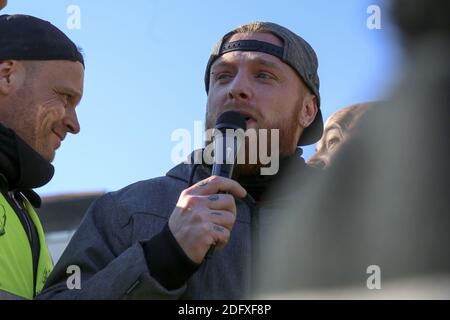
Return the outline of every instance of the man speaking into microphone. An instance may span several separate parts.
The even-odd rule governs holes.
[[[316,170],[309,168],[301,157],[299,146],[315,143],[322,136],[323,124],[320,110],[319,81],[317,70],[318,64],[315,52],[306,41],[291,31],[277,24],[265,22],[255,22],[240,27],[226,34],[214,48],[206,67],[205,84],[207,94],[206,129],[220,127],[223,119],[225,123],[232,122],[231,129],[239,127],[249,130],[275,132],[279,134],[278,153],[270,155],[279,157],[279,170],[271,175],[261,174],[262,162],[238,161],[232,168],[232,178],[212,174],[212,164],[207,162],[178,164],[164,176],[136,183],[116,192],[106,194],[93,204],[50,277],[40,298],[47,299],[239,299],[244,297],[252,287],[251,274],[257,258],[263,251],[256,245],[266,232],[270,232],[271,219],[277,218],[277,202],[294,201],[288,194],[277,194],[269,202],[266,193],[275,190],[289,167],[289,175],[299,174],[299,181]],[[78,266],[81,278],[79,289],[68,290],[71,275],[67,273],[67,267]],[[270,142],[271,133],[267,139],[249,140],[243,149],[245,159],[251,158],[252,143],[261,146]],[[232,121],[225,115],[233,111]]]

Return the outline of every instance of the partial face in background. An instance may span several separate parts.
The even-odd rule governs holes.
[[[240,112],[246,117],[247,129],[279,129],[279,138],[280,142],[279,149],[281,158],[294,153],[300,136],[304,129],[313,121],[317,111],[317,106],[315,102],[315,96],[311,94],[293,69],[276,57],[265,53],[245,51],[234,51],[223,54],[212,64],[210,78],[206,117],[206,129],[213,128],[219,115],[225,111],[232,110]],[[270,33],[238,33],[230,37],[227,42],[242,40],[257,40],[271,43],[279,46],[283,45],[280,39]],[[255,166],[249,165],[243,165],[236,168],[244,174],[255,174]],[[306,108],[305,101],[314,106]],[[270,139],[268,141],[270,147]]]
[[[84,69],[81,63],[68,61],[10,61],[0,62],[0,93],[2,101],[0,101],[0,121],[6,126],[14,130],[19,136],[48,161],[53,161],[55,153],[68,133],[76,134],[80,131],[80,127],[75,109],[81,99],[83,92]]]
[[[349,139],[352,135],[354,127],[356,126],[361,116],[373,103],[364,103],[347,107],[337,111],[329,117],[324,126],[324,132],[322,138],[317,142],[316,149],[316,153],[306,162],[311,166],[319,168],[325,168],[329,166],[343,143]]]

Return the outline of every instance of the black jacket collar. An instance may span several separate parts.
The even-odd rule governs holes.
[[[25,142],[12,130],[7,128],[0,124],[0,186],[3,191],[18,191],[23,193],[35,205],[39,197],[29,189],[40,187],[49,182],[53,176],[54,172],[54,167],[38,153]]]

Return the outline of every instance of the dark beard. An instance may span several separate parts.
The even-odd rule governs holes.
[[[272,154],[271,145],[271,137],[270,130],[267,131],[268,136],[267,143],[268,145],[266,149],[267,151],[267,155],[271,158],[278,156],[280,161],[294,154],[296,150],[297,140],[295,134],[297,129],[297,125],[295,121],[290,121],[288,126],[283,127],[279,129],[279,154],[277,155]],[[248,139],[246,139],[245,149],[245,164],[236,164],[234,168],[233,178],[237,179],[240,177],[259,176],[261,173],[261,168],[266,166],[270,168],[270,163],[265,165],[259,162],[259,155],[257,158],[257,163],[253,164],[249,163],[249,148]],[[258,142],[257,153],[260,149],[260,141],[258,138]],[[293,117],[291,119],[295,119],[298,117]]]

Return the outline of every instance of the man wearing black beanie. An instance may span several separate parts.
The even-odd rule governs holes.
[[[44,233],[38,216],[33,208],[40,206],[40,197],[31,189],[43,186],[53,177],[54,169],[50,162],[55,158],[55,153],[68,133],[77,134],[80,130],[75,109],[82,97],[84,76],[84,62],[81,54],[73,42],[60,30],[48,22],[31,16],[21,15],[0,15],[0,192],[0,299],[32,299],[42,288],[53,266],[45,241]]]

